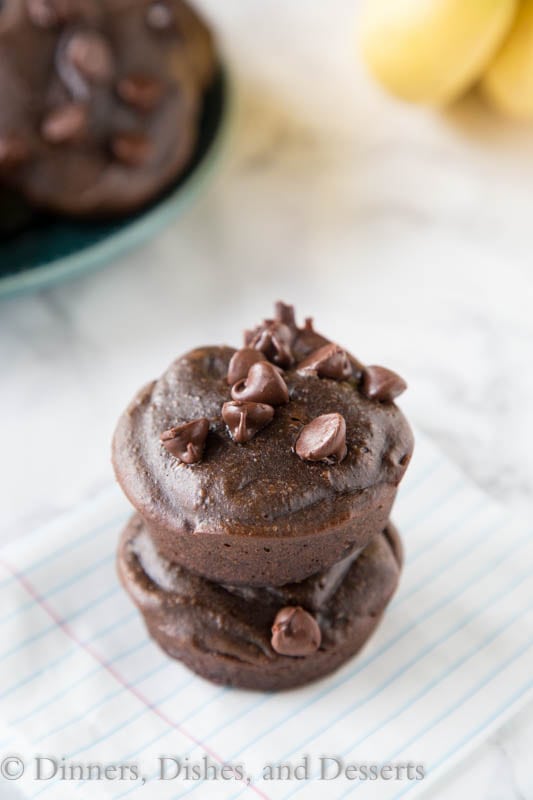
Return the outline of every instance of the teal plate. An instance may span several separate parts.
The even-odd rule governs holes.
[[[102,222],[81,222],[32,212],[20,198],[7,192],[0,192],[0,297],[37,290],[104,265],[158,233],[167,224],[184,210],[210,175],[219,155],[229,114],[229,91],[227,77],[221,69],[205,98],[196,153],[188,169],[166,193],[140,212],[125,219]]]

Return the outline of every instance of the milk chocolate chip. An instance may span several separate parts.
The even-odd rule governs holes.
[[[298,364],[298,370],[306,372],[315,372],[320,378],[330,378],[336,380],[345,380],[351,377],[353,373],[352,366],[345,351],[336,344],[332,343],[323,346],[313,352],[306,358]]]
[[[245,342],[247,345],[264,353],[269,361],[285,369],[291,366],[294,362],[291,350],[291,343],[293,338],[293,334],[289,326],[276,320],[267,320],[259,329],[252,333],[246,334],[246,339],[250,340]]]
[[[234,441],[238,443],[244,443],[250,441],[255,435],[258,432],[265,427],[272,421],[274,414],[274,408],[270,405],[255,402],[245,401],[231,401],[224,403],[222,410],[222,417],[227,426]]]
[[[247,347],[236,351],[229,362],[227,378],[227,382],[231,386],[237,382],[246,378],[251,365],[260,361],[266,361],[266,356],[260,351]]]
[[[127,166],[136,167],[141,166],[146,163],[151,156],[153,151],[152,143],[148,137],[142,133],[129,132],[115,136],[111,143],[111,149],[117,160]]]
[[[162,97],[164,91],[164,87],[160,80],[149,76],[137,75],[131,75],[120,80],[117,86],[117,92],[121,99],[141,112],[146,113],[154,109],[157,105]]]
[[[346,439],[346,424],[343,416],[337,413],[331,413],[319,416],[303,427],[296,442],[295,451],[302,460],[315,461],[329,461],[335,459],[340,463],[347,454]]]
[[[370,399],[382,402],[391,402],[398,396],[406,390],[407,386],[406,382],[396,373],[383,367],[374,365],[364,368],[361,384],[361,390],[364,395]]]
[[[291,328],[297,329],[296,328],[295,310],[293,305],[284,304],[281,300],[275,303],[275,316],[277,321],[282,323]]]
[[[169,453],[185,464],[192,464],[200,461],[202,457],[209,428],[209,421],[205,418],[200,418],[174,427],[162,433],[160,439],[163,445]]]
[[[41,127],[41,132],[44,139],[53,144],[57,144],[73,140],[78,138],[86,131],[87,121],[87,110],[84,105],[77,103],[69,103],[51,112],[44,120]]]
[[[289,403],[289,396],[286,383],[275,366],[267,362],[256,362],[250,367],[246,378],[237,382],[231,390],[231,395],[234,400],[244,400],[268,404],[274,406]]]
[[[110,45],[100,33],[89,30],[77,31],[72,35],[65,49],[65,54],[75,68],[90,81],[98,83],[105,83],[113,78],[114,68],[114,60]]]
[[[288,606],[281,609],[276,615],[272,629],[271,645],[274,650],[281,655],[296,657],[304,657],[312,654],[319,649],[321,641],[321,632],[318,624],[313,616],[299,606]]]
[[[114,60],[110,45],[102,35],[96,31],[90,30],[71,30],[67,29],[60,38],[56,53],[56,65],[58,73],[63,83],[75,100],[86,102],[90,96],[92,83],[106,83],[112,79],[114,71]]]

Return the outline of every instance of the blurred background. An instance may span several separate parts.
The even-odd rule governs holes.
[[[299,319],[314,315],[316,327],[339,341],[363,361],[387,365],[407,378],[410,390],[400,401],[409,418],[490,495],[522,515],[533,512],[533,212],[533,125],[507,120],[490,109],[475,90],[440,112],[393,99],[368,75],[357,48],[358,3],[351,0],[280,2],[198,0],[197,4],[217,30],[234,91],[231,127],[216,176],[184,215],[152,241],[101,270],[50,289],[0,302],[0,428],[3,511],[0,528],[3,541],[22,535],[95,495],[113,480],[108,450],[116,419],[138,387],[161,372],[175,356],[196,345],[222,342],[238,345],[242,329],[269,315],[275,299],[296,304]],[[533,743],[531,712],[506,726],[438,796],[514,799],[533,796],[533,786],[527,756]]]

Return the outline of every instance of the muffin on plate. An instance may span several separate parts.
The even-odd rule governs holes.
[[[22,193],[33,206],[72,216],[91,218],[119,216],[138,210],[171,185],[188,166],[196,146],[204,93],[215,74],[216,58],[213,40],[203,20],[182,0],[4,0],[0,5],[0,181]]]

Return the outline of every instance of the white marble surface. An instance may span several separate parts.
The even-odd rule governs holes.
[[[19,536],[97,492],[110,481],[109,443],[116,417],[142,381],[159,373],[176,354],[201,342],[238,342],[241,328],[267,313],[274,299],[295,300],[302,315],[315,314],[317,325],[369,362],[389,364],[406,376],[411,387],[402,404],[416,425],[428,433],[491,495],[522,514],[533,512],[533,202],[533,128],[512,126],[490,115],[474,95],[445,116],[401,105],[384,96],[366,77],[355,55],[356,4],[346,0],[262,3],[257,0],[202,0],[202,5],[218,27],[235,78],[237,102],[232,136],[218,177],[190,211],[156,241],[101,272],[45,292],[0,304],[0,439],[2,454],[2,537]],[[480,800],[525,800],[533,797],[533,709],[524,710],[432,795],[439,800],[470,796]]]

